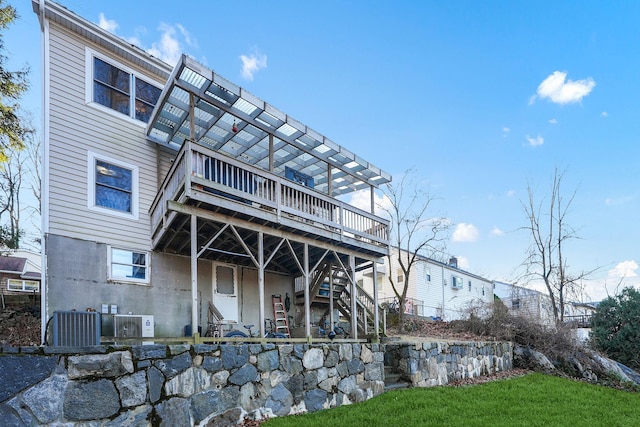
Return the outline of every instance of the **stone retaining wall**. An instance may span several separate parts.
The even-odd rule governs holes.
[[[58,425],[71,426],[147,426],[232,425],[244,418],[255,419],[313,411],[365,400],[384,392],[384,346],[378,344],[334,343],[311,345],[279,345],[269,344],[169,346],[155,345],[128,347],[101,346],[82,349],[53,347],[12,349],[6,347],[0,357],[0,426]]]
[[[513,365],[513,345],[508,342],[465,342],[449,343],[435,342],[415,343],[398,342],[386,344],[385,359],[385,365],[389,366],[405,380],[415,387],[426,387],[446,384],[452,381],[471,378],[511,369]]]
[[[0,426],[7,426],[148,426],[233,425],[245,418],[254,419],[315,411],[366,400],[384,392],[384,367],[389,365],[413,386],[422,387],[446,384],[450,381],[489,374],[512,368],[512,344],[491,342],[437,343],[419,343],[394,342],[386,344],[333,343],[329,344],[296,344],[190,345],[100,346],[80,349],[56,347],[3,348],[0,354]]]

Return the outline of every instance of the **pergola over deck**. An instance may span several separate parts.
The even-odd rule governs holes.
[[[325,258],[351,272],[361,263],[378,259],[388,253],[388,221],[374,215],[374,189],[390,180],[390,175],[192,60],[184,55],[173,71],[156,105],[147,129],[148,138],[178,152],[151,208],[152,245],[155,250],[191,256],[193,309],[192,316],[193,331],[197,331],[197,258],[203,258],[256,267],[259,272],[260,299],[264,302],[264,272],[269,270],[308,277]],[[335,197],[368,188],[372,194],[370,212],[351,206]],[[306,299],[306,332],[310,333],[308,289]],[[264,304],[260,305],[260,325],[264,328]],[[358,295],[353,277],[352,295]],[[358,302],[354,296],[351,303],[354,310]]]

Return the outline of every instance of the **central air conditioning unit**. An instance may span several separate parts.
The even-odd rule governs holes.
[[[114,315],[113,318],[114,338],[154,338],[154,315]],[[134,345],[135,344],[153,344],[153,341],[141,340],[143,341],[128,341],[124,344]]]
[[[54,311],[52,318],[52,324],[53,346],[65,346],[80,347],[100,345],[101,327],[101,320],[100,313],[94,312],[66,311]]]

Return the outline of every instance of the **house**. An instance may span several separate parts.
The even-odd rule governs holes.
[[[32,0],[33,11],[38,15],[43,38],[43,135],[44,139],[43,196],[43,320],[61,311],[95,309],[106,318],[125,314],[153,316],[155,337],[172,337],[205,331],[210,311],[223,331],[255,323],[263,336],[269,325],[267,319],[283,321],[282,329],[295,336],[311,337],[314,320],[337,312],[349,321],[354,339],[366,335],[376,337],[382,327],[375,284],[368,294],[355,283],[355,270],[374,263],[388,253],[388,221],[344,202],[340,197],[362,189],[374,190],[392,179],[389,174],[185,55],[172,67],[52,1]],[[325,283],[333,290],[329,293],[320,290]]]
[[[448,264],[423,256],[418,256],[410,274],[407,295],[407,299],[404,309],[405,313],[445,320],[454,320],[462,318],[471,304],[493,302],[493,285],[491,281],[461,269],[455,257],[451,257]],[[389,279],[393,278],[395,284],[401,284],[405,282],[404,274],[397,261],[399,248],[391,247],[391,257],[385,257],[377,269],[377,278],[374,279],[373,268],[368,267],[358,272],[357,279],[363,288],[372,292],[375,284],[380,302],[394,305],[396,297]]]
[[[495,281],[494,285],[495,293],[505,305],[511,314],[528,318],[546,325],[553,325],[555,321],[550,296],[537,290],[523,287],[507,283]]]
[[[8,303],[10,299],[33,302],[32,306],[36,304],[40,294],[41,266],[40,255],[31,251],[19,250],[12,250],[0,257],[0,292],[2,296],[2,305],[3,309]]]
[[[533,289],[502,282],[494,282],[495,293],[506,306],[511,314],[526,317],[532,320],[539,322],[544,325],[551,326],[555,324],[555,321],[551,299],[548,294]],[[597,307],[597,303],[584,303],[572,301],[567,301],[564,306],[564,312],[563,321],[568,324],[577,329],[577,333],[579,337],[588,336],[591,316],[595,313]]]

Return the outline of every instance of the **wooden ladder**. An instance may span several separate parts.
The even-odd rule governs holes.
[[[280,294],[273,294],[272,299],[274,314],[274,318],[275,328],[274,332],[278,332],[290,337],[290,331],[288,322],[287,315],[282,298]]]

